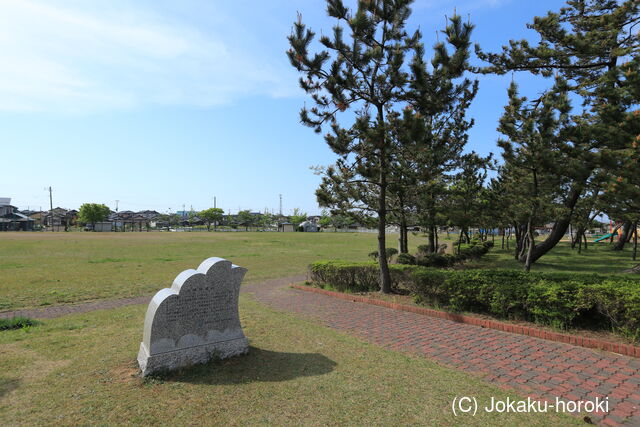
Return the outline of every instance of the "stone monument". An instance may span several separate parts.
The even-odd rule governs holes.
[[[156,293],[148,307],[145,319],[143,337],[137,359],[143,376],[160,371],[167,371],[195,364],[204,363],[213,358],[226,358],[248,352],[248,342],[241,328],[238,311],[239,287],[247,270],[221,258],[208,258],[200,264],[197,270],[185,270],[176,277],[171,287],[163,289]]]

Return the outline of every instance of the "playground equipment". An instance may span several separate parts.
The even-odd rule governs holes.
[[[595,242],[599,242],[605,239],[609,238],[617,233],[613,232],[615,233],[610,233],[603,236],[593,241]]]

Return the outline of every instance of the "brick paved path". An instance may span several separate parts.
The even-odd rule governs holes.
[[[512,388],[523,394],[550,400],[555,403],[556,396],[566,400],[593,400],[597,397],[609,397],[609,414],[593,415],[594,420],[604,425],[616,425],[623,422],[640,426],[640,360],[585,348],[428,317],[423,315],[343,300],[319,294],[289,288],[281,280],[246,286],[245,292],[251,292],[257,300],[275,308],[308,316],[332,328],[345,331],[371,342],[393,350],[406,351],[419,354],[464,371],[482,375],[486,380]]]
[[[640,425],[640,360],[599,351],[479,327],[361,303],[355,303],[323,295],[289,288],[288,284],[305,280],[303,275],[241,286],[242,293],[251,293],[256,300],[280,310],[302,314],[335,329],[346,331],[368,341],[393,350],[416,353],[470,373],[482,375],[486,380],[512,388],[523,394],[550,400],[554,403],[557,396],[567,400],[593,400],[597,397],[609,397],[609,414],[594,415],[595,420],[605,425],[616,425],[624,422],[628,425]],[[148,302],[150,297],[142,297],[1,313],[0,317],[23,315],[36,318],[46,318]]]

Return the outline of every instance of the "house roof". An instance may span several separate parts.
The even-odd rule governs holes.
[[[14,212],[1,216],[0,218],[11,221],[34,221],[34,219],[27,217],[27,216],[17,212]]]

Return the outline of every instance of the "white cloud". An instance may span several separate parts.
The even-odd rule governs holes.
[[[0,110],[80,112],[132,108],[152,104],[209,106],[229,102],[242,95],[264,94],[272,96],[286,96],[295,93],[296,81],[282,58],[271,59],[267,54],[255,53],[256,46],[238,46],[238,41],[214,31],[203,31],[185,21],[172,21],[150,9],[144,9],[139,2],[133,8],[121,9],[87,10],[83,3],[64,7],[50,5],[42,0],[0,0]]]

